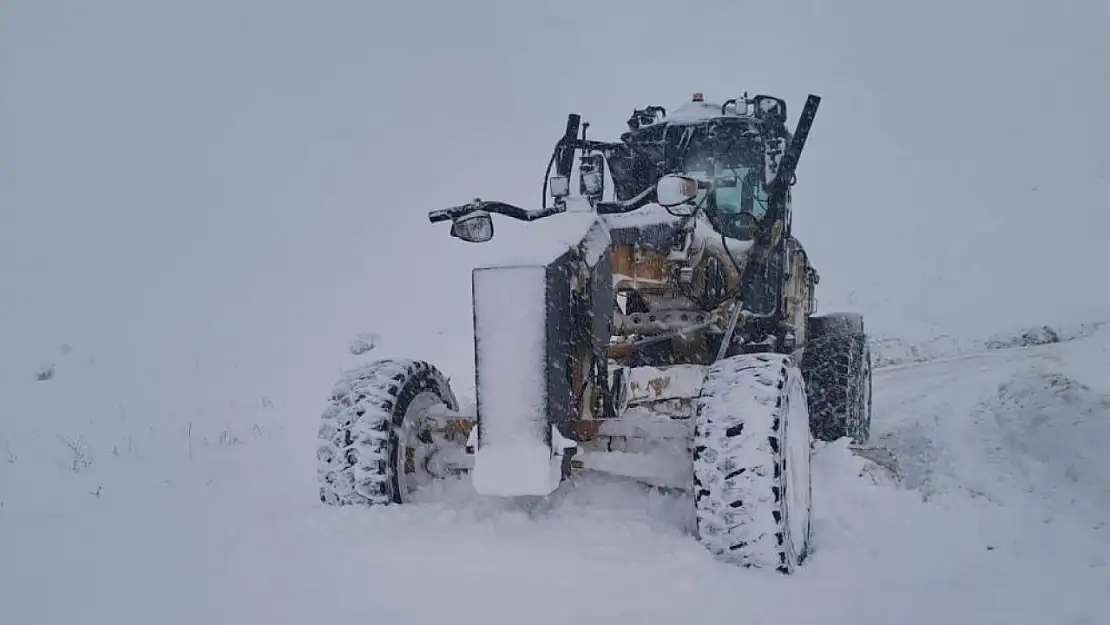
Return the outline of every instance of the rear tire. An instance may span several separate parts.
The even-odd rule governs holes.
[[[773,568],[791,574],[808,556],[810,545],[812,499],[810,449],[811,438],[804,381],[792,358],[778,353],[741,354],[716,362],[709,369],[697,403],[694,438],[694,479],[697,538],[713,556],[730,563],[747,567]]]
[[[425,417],[429,410],[441,405],[457,411],[458,404],[445,377],[433,366],[425,362],[401,359],[389,359],[370,363],[347,372],[335,386],[327,407],[321,417],[317,455],[319,495],[321,501],[330,505],[382,505],[407,503],[415,489],[432,477],[424,471],[424,461],[436,448]]]
[[[806,384],[813,434],[818,440],[833,441],[849,436],[856,444],[866,443],[870,436],[872,411],[871,407],[872,367],[869,341],[860,315],[849,313],[837,313],[808,319],[807,342],[802,360],[802,369]]]

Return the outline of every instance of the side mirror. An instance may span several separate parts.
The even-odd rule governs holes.
[[[685,203],[696,197],[698,190],[698,183],[696,179],[674,174],[669,174],[659,179],[656,185],[656,200],[659,205],[669,208]]]
[[[494,232],[492,219],[489,213],[485,211],[474,211],[459,218],[454,221],[450,230],[451,236],[473,243],[482,243],[492,239]]]

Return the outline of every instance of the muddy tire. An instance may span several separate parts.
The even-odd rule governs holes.
[[[792,358],[778,354],[743,354],[724,359],[710,366],[696,405],[694,443],[694,481],[697,540],[715,557],[740,566],[776,569],[791,574],[807,557],[810,547],[812,498],[810,450],[811,437],[804,381]]]
[[[433,449],[433,439],[423,417],[430,410],[442,405],[457,411],[458,404],[445,377],[433,366],[421,361],[390,359],[370,363],[347,372],[335,386],[322,416],[318,434],[317,457],[319,497],[322,502],[332,505],[383,505],[405,503],[421,482],[432,477],[422,472],[423,460]]]
[[[866,443],[870,436],[872,410],[871,406],[872,370],[870,347],[861,316],[847,312],[810,318],[807,330],[808,338],[802,361],[802,370],[805,378],[813,436],[819,440],[833,441],[847,436],[858,444]]]

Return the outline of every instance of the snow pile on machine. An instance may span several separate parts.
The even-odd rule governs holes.
[[[478,402],[483,408],[482,428],[476,435],[482,443],[476,453],[473,477],[475,490],[484,494],[506,496],[522,493],[546,494],[554,490],[561,480],[561,470],[544,439],[547,427],[548,402],[554,399],[546,387],[545,365],[549,347],[547,339],[548,311],[544,306],[547,269],[541,265],[487,268],[475,271],[473,279]]]

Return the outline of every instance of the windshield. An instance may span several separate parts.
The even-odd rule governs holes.
[[[750,229],[752,223],[762,218],[767,210],[767,199],[763,186],[763,154],[761,138],[746,118],[722,118],[695,124],[659,124],[628,133],[621,138],[624,142],[610,157],[609,163],[618,200],[627,201],[653,187],[658,179],[668,173],[679,173],[715,182],[735,180],[735,186],[717,188],[714,195],[715,210],[708,204],[709,211],[719,215],[717,227],[729,230],[729,236],[740,236]],[[709,171],[711,162],[714,170],[712,176]]]
[[[735,138],[726,136],[723,140],[710,143],[699,150],[689,152],[681,167],[681,173],[696,178],[713,182],[715,186],[711,200],[705,204],[707,215],[717,230],[729,237],[744,240],[750,239],[753,234],[752,230],[767,212],[768,199],[763,184],[763,155],[758,142],[745,137]],[[705,197],[699,196],[697,200],[702,201]]]
[[[704,180],[712,180],[718,184],[725,182],[730,184],[735,180],[735,186],[717,187],[714,192],[714,202],[716,210],[726,218],[732,218],[740,214],[748,215],[756,220],[760,220],[767,213],[767,198],[765,190],[761,182],[762,172],[750,167],[738,166],[718,169],[713,177],[706,169],[693,168],[682,171],[685,175]],[[699,195],[698,200],[702,199]]]

